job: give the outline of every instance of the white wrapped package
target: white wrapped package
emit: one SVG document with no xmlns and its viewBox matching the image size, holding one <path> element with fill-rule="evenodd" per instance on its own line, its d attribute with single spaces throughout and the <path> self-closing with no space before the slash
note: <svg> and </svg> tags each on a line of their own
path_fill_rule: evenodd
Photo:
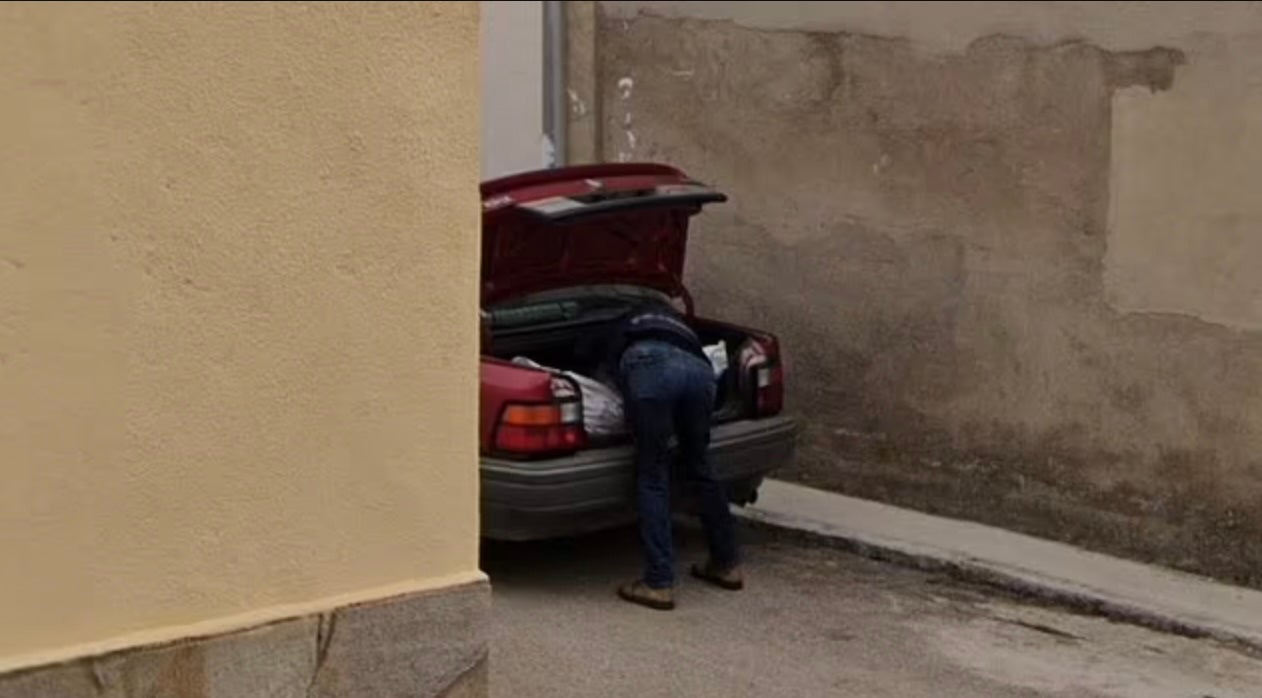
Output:
<svg viewBox="0 0 1262 698">
<path fill-rule="evenodd" d="M 584 430 L 589 437 L 603 438 L 622 436 L 627 433 L 622 395 L 616 389 L 589 377 L 573 372 L 556 369 L 543 366 L 525 357 L 516 357 L 511 361 L 516 364 L 564 376 L 577 383 L 581 394 Z"/>
<path fill-rule="evenodd" d="M 726 345 L 722 342 L 712 345 L 704 347 L 704 352 L 709 360 L 713 369 L 716 378 L 721 377 L 723 373 L 727 370 L 729 364 Z"/>
</svg>

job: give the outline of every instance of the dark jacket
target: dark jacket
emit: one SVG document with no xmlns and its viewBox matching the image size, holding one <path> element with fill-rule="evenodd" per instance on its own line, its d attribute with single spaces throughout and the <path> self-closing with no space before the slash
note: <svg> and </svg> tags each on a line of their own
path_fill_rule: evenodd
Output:
<svg viewBox="0 0 1262 698">
<path fill-rule="evenodd" d="M 598 336 L 591 338 L 591 350 L 594 354 L 595 364 L 593 372 L 599 380 L 612 384 L 618 375 L 621 358 L 628 348 L 641 341 L 660 341 L 674 345 L 708 363 L 701 339 L 693 329 L 687 325 L 682 315 L 669 305 L 658 303 L 646 303 L 631 308 L 617 320 L 613 322 Z"/>
</svg>

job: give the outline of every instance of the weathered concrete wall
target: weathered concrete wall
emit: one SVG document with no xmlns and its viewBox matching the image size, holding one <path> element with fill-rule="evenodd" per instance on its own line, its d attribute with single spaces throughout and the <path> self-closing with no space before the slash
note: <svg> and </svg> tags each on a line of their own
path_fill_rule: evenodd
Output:
<svg viewBox="0 0 1262 698">
<path fill-rule="evenodd" d="M 478 11 L 476 3 L 7 3 L 0 6 L 0 593 L 0 672 L 194 637 L 206 637 L 472 582 L 474 597 L 487 597 L 478 567 L 476 332 L 478 248 Z M 193 650 L 170 671 L 202 673 L 203 689 L 157 690 L 75 669 L 76 680 L 94 680 L 101 695 L 307 695 L 311 676 L 261 681 L 234 692 L 237 667 Z M 367 644 L 349 650 L 338 667 L 416 679 L 408 695 L 421 695 L 425 670 L 401 633 L 354 629 Z M 28 690 L 4 676 L 0 695 L 61 696 L 70 692 Z M 339 695 L 403 695 L 366 685 Z M 435 623 L 424 630 L 437 645 L 449 629 Z M 318 632 L 294 641 L 312 650 Z M 443 654 L 424 666 L 453 667 Z"/>
<path fill-rule="evenodd" d="M 793 407 L 808 416 L 809 429 L 796 478 L 855 493 L 1005 525 L 1262 585 L 1262 336 L 1262 303 L 1250 264 L 1262 213 L 1248 185 L 1262 173 L 1262 124 L 1255 117 L 1262 89 L 1250 76 L 1262 56 L 1262 13 L 1253 5 L 1173 3 L 601 3 L 598 64 L 605 159 L 666 160 L 726 189 L 734 201 L 701 217 L 691 250 L 691 284 L 705 312 L 777 329 L 790 351 Z"/>
</svg>

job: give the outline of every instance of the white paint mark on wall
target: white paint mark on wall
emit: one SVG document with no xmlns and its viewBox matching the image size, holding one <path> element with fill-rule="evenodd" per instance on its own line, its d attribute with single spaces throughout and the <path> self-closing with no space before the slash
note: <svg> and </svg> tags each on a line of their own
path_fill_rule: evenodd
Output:
<svg viewBox="0 0 1262 698">
<path fill-rule="evenodd" d="M 544 133 L 540 140 L 540 148 L 544 165 L 549 168 L 557 166 L 556 157 L 556 152 L 554 144 L 550 136 Z"/>
<path fill-rule="evenodd" d="M 632 129 L 633 119 L 629 106 L 623 118 L 623 127 L 626 149 L 620 148 L 617 156 L 618 162 L 629 162 L 634 159 L 637 141 L 636 137 Z M 625 102 L 631 98 L 634 87 L 634 81 L 629 75 L 618 79 L 617 86 L 621 100 Z"/>
<path fill-rule="evenodd" d="M 633 122 L 632 114 L 628 111 L 624 116 L 623 127 L 626 149 L 620 149 L 618 156 L 619 162 L 630 162 L 634 157 L 637 143 L 637 139 L 632 128 Z"/>
<path fill-rule="evenodd" d="M 618 162 L 628 162 L 634 159 L 637 143 L 637 139 L 635 134 L 631 127 L 632 123 L 631 113 L 625 115 L 624 124 L 624 134 L 626 150 L 620 148 L 618 155 Z"/>
<path fill-rule="evenodd" d="M 579 96 L 575 90 L 571 88 L 567 88 L 567 93 L 570 106 L 570 110 L 572 115 L 577 118 L 582 118 L 588 114 L 588 108 L 585 102 Z"/>
</svg>

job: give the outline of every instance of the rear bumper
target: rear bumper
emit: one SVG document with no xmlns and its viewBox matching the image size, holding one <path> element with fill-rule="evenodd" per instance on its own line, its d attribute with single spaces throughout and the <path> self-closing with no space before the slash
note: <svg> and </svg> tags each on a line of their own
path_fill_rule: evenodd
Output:
<svg viewBox="0 0 1262 698">
<path fill-rule="evenodd" d="M 481 510 L 482 534 L 488 538 L 502 540 L 527 540 L 573 535 L 633 521 L 634 472 L 631 446 L 585 451 L 570 457 L 540 461 L 522 462 L 484 458 L 481 462 Z M 797 422 L 788 416 L 723 424 L 714 428 L 709 459 L 717 479 L 727 484 L 734 499 L 749 494 L 767 474 L 792 460 L 796 446 Z"/>
</svg>

